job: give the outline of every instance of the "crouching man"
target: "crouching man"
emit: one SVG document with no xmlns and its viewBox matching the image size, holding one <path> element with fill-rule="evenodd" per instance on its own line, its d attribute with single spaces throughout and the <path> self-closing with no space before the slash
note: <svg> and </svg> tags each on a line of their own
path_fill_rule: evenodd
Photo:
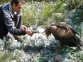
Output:
<svg viewBox="0 0 83 62">
<path fill-rule="evenodd" d="M 0 38 L 3 39 L 3 37 L 9 36 L 10 37 L 13 39 L 14 37 L 15 36 L 19 36 L 27 34 L 31 36 L 32 34 L 33 36 L 33 31 L 29 30 L 26 29 L 26 26 L 22 25 L 22 10 L 24 2 L 24 0 L 11 0 L 11 2 L 6 3 L 0 7 Z M 14 35 L 14 36 L 13 36 L 13 35 Z"/>
</svg>

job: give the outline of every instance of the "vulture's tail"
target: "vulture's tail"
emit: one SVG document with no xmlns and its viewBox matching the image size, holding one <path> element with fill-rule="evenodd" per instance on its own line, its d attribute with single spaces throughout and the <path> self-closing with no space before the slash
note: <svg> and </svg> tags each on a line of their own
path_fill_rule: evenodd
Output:
<svg viewBox="0 0 83 62">
<path fill-rule="evenodd" d="M 76 45 L 83 46 L 83 43 L 80 38 L 76 35 L 75 34 L 75 38 L 74 38 L 76 43 L 78 44 Z"/>
</svg>

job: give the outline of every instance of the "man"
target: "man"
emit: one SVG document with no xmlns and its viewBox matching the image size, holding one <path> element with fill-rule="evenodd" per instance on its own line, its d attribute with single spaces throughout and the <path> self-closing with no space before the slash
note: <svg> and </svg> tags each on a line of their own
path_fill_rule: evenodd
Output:
<svg viewBox="0 0 83 62">
<path fill-rule="evenodd" d="M 20 35 L 19 36 L 27 34 L 31 36 L 32 34 L 33 36 L 33 32 L 31 30 L 27 30 L 26 27 L 27 26 L 22 25 L 22 9 L 24 2 L 23 0 L 10 0 L 12 1 L 5 4 L 0 7 L 0 38 L 3 39 L 3 37 L 6 37 L 9 32 L 10 35 L 9 35 L 7 36 L 9 36 L 12 37 L 10 36 L 12 33 L 12 35 L 16 36 Z"/>
</svg>

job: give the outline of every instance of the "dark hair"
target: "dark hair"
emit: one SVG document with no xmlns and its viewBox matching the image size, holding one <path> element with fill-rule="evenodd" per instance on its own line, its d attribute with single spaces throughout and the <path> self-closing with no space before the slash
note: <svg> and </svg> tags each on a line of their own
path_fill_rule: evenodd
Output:
<svg viewBox="0 0 83 62">
<path fill-rule="evenodd" d="M 14 2 L 16 6 L 17 4 L 18 6 L 18 3 L 22 2 L 20 3 L 24 4 L 24 0 L 11 0 L 11 4 L 12 6 Z"/>
</svg>

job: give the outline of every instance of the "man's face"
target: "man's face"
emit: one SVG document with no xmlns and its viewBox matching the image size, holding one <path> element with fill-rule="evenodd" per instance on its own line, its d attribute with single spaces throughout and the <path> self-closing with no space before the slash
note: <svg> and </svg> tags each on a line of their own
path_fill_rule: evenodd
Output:
<svg viewBox="0 0 83 62">
<path fill-rule="evenodd" d="M 18 3 L 18 5 L 15 5 L 15 2 L 12 6 L 13 11 L 18 13 L 19 12 L 22 10 L 23 4 L 22 3 Z"/>
</svg>

